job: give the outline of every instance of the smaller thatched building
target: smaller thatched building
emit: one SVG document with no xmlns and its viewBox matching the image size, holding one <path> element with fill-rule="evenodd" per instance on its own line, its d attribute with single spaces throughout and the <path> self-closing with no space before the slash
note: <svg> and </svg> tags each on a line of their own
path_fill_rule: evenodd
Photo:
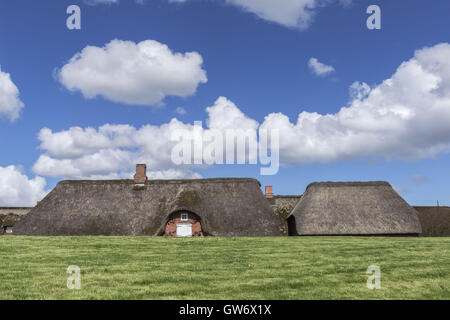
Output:
<svg viewBox="0 0 450 320">
<path fill-rule="evenodd" d="M 389 183 L 385 182 L 325 182 L 310 184 L 288 218 L 289 235 L 406 235 L 420 235 L 421 227 L 417 212 L 402 198 L 396 193 Z"/>
<path fill-rule="evenodd" d="M 19 221 L 28 214 L 28 212 L 33 208 L 27 207 L 0 207 L 0 234 L 8 235 L 13 233 L 13 228 L 16 224 Z"/>
<path fill-rule="evenodd" d="M 273 192 L 273 186 L 265 186 L 265 195 L 277 217 L 280 219 L 280 231 L 281 235 L 286 236 L 288 235 L 288 225 L 286 220 L 296 205 L 299 201 L 302 195 L 275 195 Z"/>
<path fill-rule="evenodd" d="M 419 214 L 419 218 L 421 223 L 422 229 L 422 236 L 435 237 L 450 237 L 450 207 L 442 206 L 426 207 L 428 206 L 419 206 L 414 208 Z"/>
</svg>

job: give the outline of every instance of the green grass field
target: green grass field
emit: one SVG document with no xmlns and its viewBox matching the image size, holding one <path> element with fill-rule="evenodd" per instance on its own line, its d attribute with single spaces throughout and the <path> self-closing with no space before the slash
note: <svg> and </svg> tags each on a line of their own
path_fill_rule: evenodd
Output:
<svg viewBox="0 0 450 320">
<path fill-rule="evenodd" d="M 450 299 L 450 238 L 318 237 L 236 238 L 218 238 L 214 237 L 185 239 L 156 237 L 23 237 L 0 237 L 0 299 Z M 81 267 L 82 288 L 78 290 L 67 290 L 67 268 L 70 264 Z M 369 290 L 366 286 L 368 275 L 366 271 L 369 265 L 378 265 L 381 269 L 381 290 Z"/>
</svg>

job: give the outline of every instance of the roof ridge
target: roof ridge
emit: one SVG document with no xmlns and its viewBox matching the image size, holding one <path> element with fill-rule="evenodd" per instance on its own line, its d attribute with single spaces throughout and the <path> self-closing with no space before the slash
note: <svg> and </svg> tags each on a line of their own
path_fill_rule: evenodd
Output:
<svg viewBox="0 0 450 320">
<path fill-rule="evenodd" d="M 352 186 L 356 187 L 373 186 L 386 186 L 391 187 L 390 183 L 389 183 L 385 181 L 355 181 L 339 182 L 335 182 L 330 181 L 326 182 L 314 182 L 309 184 L 306 189 L 307 190 L 311 187 L 315 186 L 322 187 L 339 187 Z"/>
<path fill-rule="evenodd" d="M 206 178 L 204 179 L 153 179 L 155 180 L 150 179 L 144 184 L 160 184 L 185 183 L 215 183 L 238 182 L 256 182 L 261 185 L 257 179 L 251 178 Z M 119 179 L 115 180 L 64 180 L 59 182 L 58 184 L 111 184 L 115 183 L 118 184 L 135 184 L 134 180 L 130 179 Z"/>
</svg>

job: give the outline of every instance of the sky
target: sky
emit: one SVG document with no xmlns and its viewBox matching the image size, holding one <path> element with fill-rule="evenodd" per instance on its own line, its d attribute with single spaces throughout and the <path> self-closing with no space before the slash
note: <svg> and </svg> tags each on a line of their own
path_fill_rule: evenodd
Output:
<svg viewBox="0 0 450 320">
<path fill-rule="evenodd" d="M 62 179 L 131 179 L 136 163 L 147 163 L 149 179 L 233 177 L 257 178 L 263 185 L 273 185 L 275 194 L 302 194 L 309 183 L 316 181 L 387 181 L 412 205 L 450 205 L 450 2 L 446 0 L 411 0 L 405 1 L 347 0 L 60 0 L 0 0 L 0 206 L 29 206 L 40 200 Z M 263 161 L 252 164 L 178 164 L 173 160 L 174 132 L 180 131 L 187 136 L 196 130 L 194 124 L 200 120 L 205 134 L 233 129 L 277 131 L 279 136 L 279 168 L 275 174 L 262 174 Z M 378 5 L 381 11 L 381 29 L 369 29 L 366 22 L 371 15 L 366 12 L 370 5 Z M 81 29 L 68 29 L 67 22 L 74 11 L 66 11 L 71 4 L 80 7 Z"/>
</svg>

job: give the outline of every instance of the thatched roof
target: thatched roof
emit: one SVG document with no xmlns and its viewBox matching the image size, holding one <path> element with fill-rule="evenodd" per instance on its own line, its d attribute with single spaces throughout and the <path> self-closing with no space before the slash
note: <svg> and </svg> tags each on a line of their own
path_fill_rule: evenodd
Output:
<svg viewBox="0 0 450 320">
<path fill-rule="evenodd" d="M 410 235 L 421 233 L 421 227 L 417 212 L 402 199 L 387 182 L 324 182 L 310 184 L 288 218 L 288 222 L 290 226 L 290 233 L 301 235 Z"/>
<path fill-rule="evenodd" d="M 419 213 L 419 217 L 421 224 L 422 228 L 422 232 L 421 236 L 450 237 L 450 207 L 442 206 L 426 207 L 422 206 L 418 206 L 413 208 Z"/>
<path fill-rule="evenodd" d="M 94 181 L 62 181 L 22 220 L 16 226 L 13 233 L 27 235 L 161 235 L 171 213 L 183 210 L 193 212 L 200 217 L 203 230 L 206 234 L 217 236 L 272 236 L 279 235 L 279 222 L 261 191 L 259 181 L 252 179 L 201 179 L 197 180 L 148 180 L 143 187 L 135 186 L 134 180 Z"/>
<path fill-rule="evenodd" d="M 13 226 L 22 218 L 33 208 L 30 207 L 0 207 L 0 227 L 9 226 Z"/>
<path fill-rule="evenodd" d="M 271 198 L 267 198 L 274 212 L 280 220 L 280 229 L 281 235 L 286 236 L 288 235 L 288 225 L 286 219 L 290 214 L 300 199 L 302 195 L 275 195 Z"/>
</svg>

